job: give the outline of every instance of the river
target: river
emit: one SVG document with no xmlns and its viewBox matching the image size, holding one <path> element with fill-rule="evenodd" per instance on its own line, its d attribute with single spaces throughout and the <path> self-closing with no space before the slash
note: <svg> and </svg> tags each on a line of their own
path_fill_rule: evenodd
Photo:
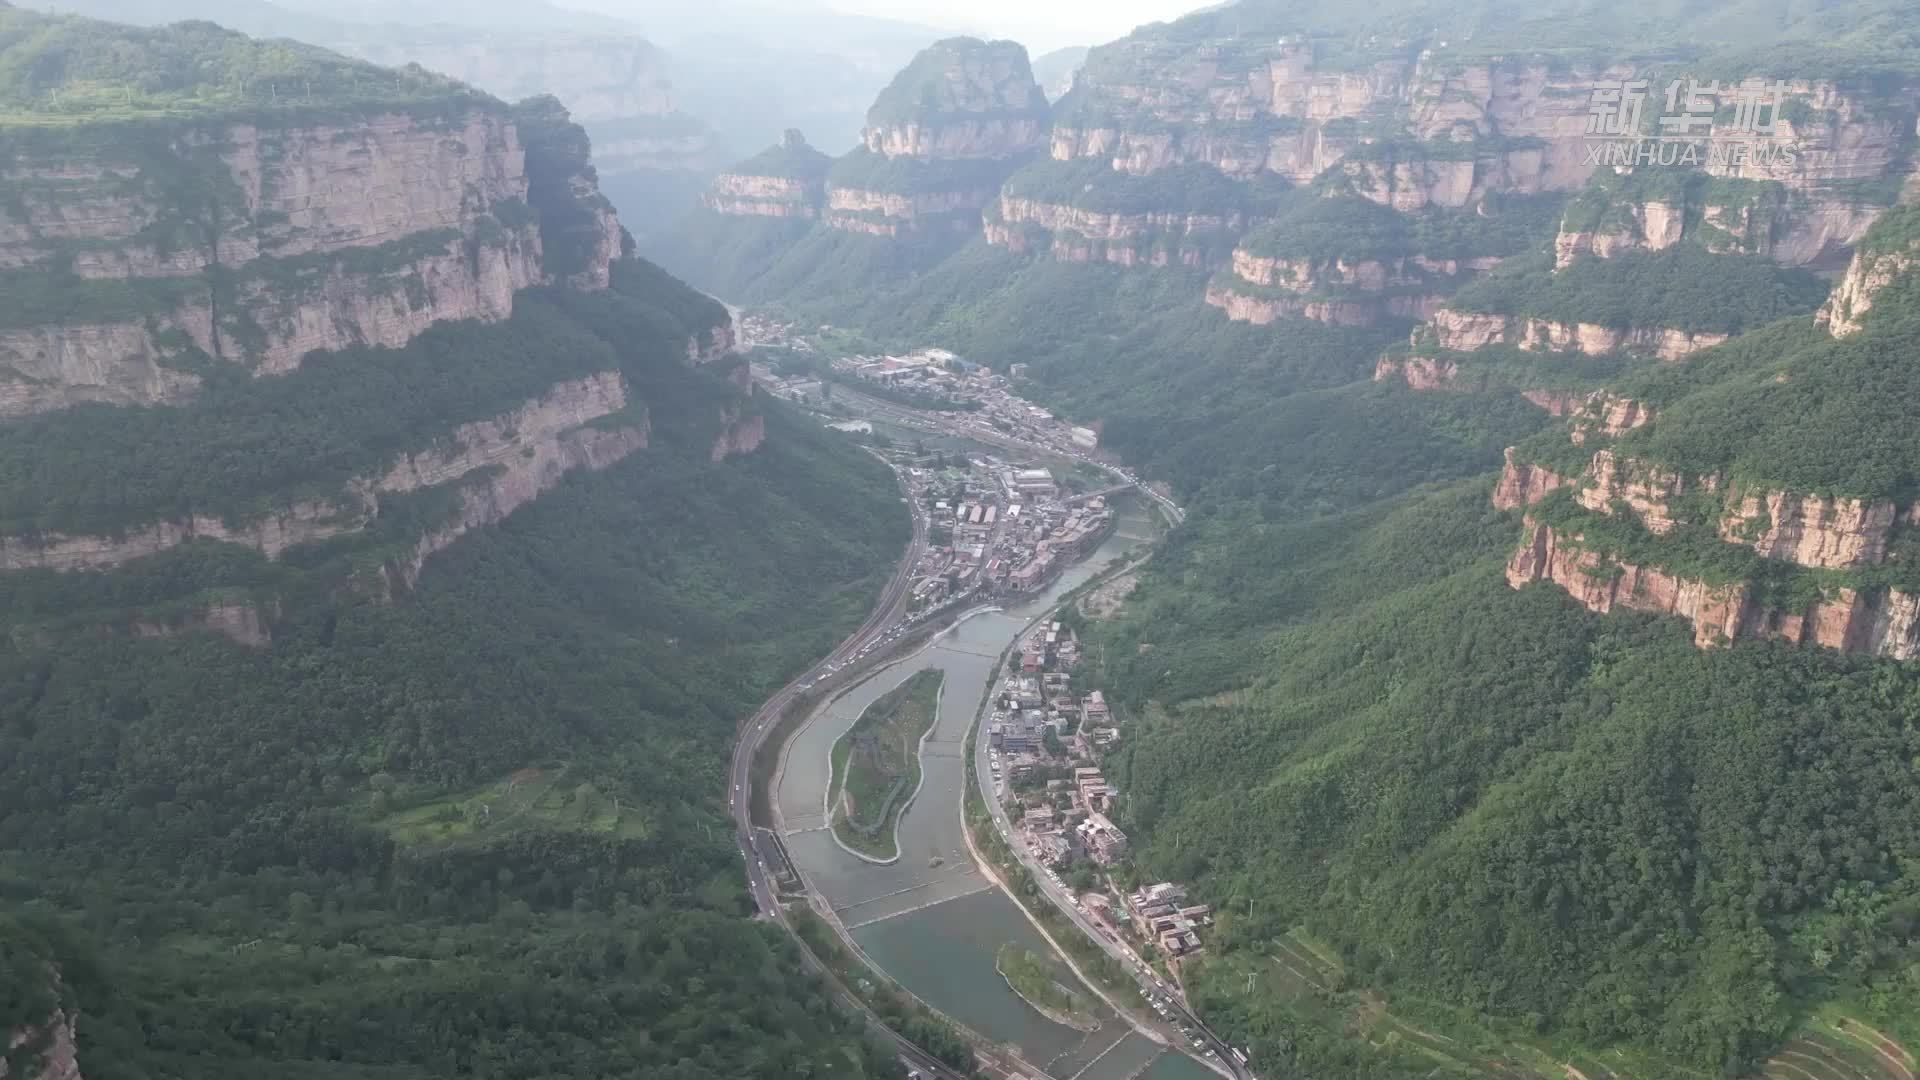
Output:
<svg viewBox="0 0 1920 1080">
<path fill-rule="evenodd" d="M 1117 530 L 1104 544 L 1035 599 L 968 619 L 818 711 L 795 736 L 775 793 L 790 855 L 810 883 L 831 903 L 852 935 L 880 968 L 935 1007 L 990 1039 L 1016 1046 L 1024 1058 L 1059 1080 L 1218 1080 L 1215 1074 L 1186 1055 L 1161 1048 L 1101 1006 L 1101 1029 L 1088 1034 L 1048 1021 L 1012 992 L 994 968 L 995 954 L 1009 940 L 1043 953 L 1049 947 L 1010 899 L 979 872 L 967 852 L 961 811 L 967 736 L 1001 653 L 1026 625 L 1064 594 L 1152 537 L 1147 510 L 1133 505 L 1122 509 Z M 827 829 L 824 808 L 831 747 L 869 704 L 916 672 L 931 667 L 945 672 L 936 725 L 922 746 L 922 787 L 899 823 L 900 858 L 889 866 L 870 863 L 841 848 Z"/>
</svg>

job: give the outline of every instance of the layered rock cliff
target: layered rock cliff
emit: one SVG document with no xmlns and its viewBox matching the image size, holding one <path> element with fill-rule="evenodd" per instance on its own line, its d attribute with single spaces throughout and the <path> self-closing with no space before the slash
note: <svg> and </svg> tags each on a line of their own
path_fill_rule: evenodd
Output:
<svg viewBox="0 0 1920 1080">
<path fill-rule="evenodd" d="M 497 418 L 460 425 L 443 444 L 399 457 L 379 473 L 358 478 L 335 496 L 301 498 L 253 521 L 235 521 L 199 514 L 127 528 L 110 535 L 33 534 L 0 537 L 0 570 L 39 569 L 65 571 L 108 569 L 197 540 L 238 544 L 277 560 L 291 548 L 368 529 L 380 511 L 380 496 L 398 495 L 478 477 L 484 482 L 471 491 L 463 486 L 455 536 L 483 520 L 497 520 L 555 483 L 569 468 L 600 468 L 646 445 L 645 413 L 611 426 L 595 425 L 628 409 L 627 387 L 617 373 L 609 373 L 561 383 L 541 397 Z"/>
<path fill-rule="evenodd" d="M 1602 613 L 1619 608 L 1680 616 L 1693 625 L 1695 645 L 1710 647 L 1748 639 L 1773 639 L 1908 661 L 1920 655 L 1920 596 L 1897 589 L 1832 588 L 1801 604 L 1772 602 L 1746 581 L 1715 583 L 1653 567 L 1622 562 L 1582 546 L 1583 538 L 1528 519 L 1522 544 L 1507 565 L 1506 578 L 1513 588 L 1544 580 L 1557 585 L 1590 610 Z"/>
<path fill-rule="evenodd" d="M 871 107 L 862 141 L 869 152 L 889 158 L 912 157 L 924 160 L 1005 159 L 1027 156 L 1045 144 L 1049 104 L 1034 78 L 1026 50 L 1012 41 L 985 42 L 974 38 L 951 38 L 926 48 L 896 76 Z"/>
<path fill-rule="evenodd" d="M 832 159 L 811 147 L 801 132 L 788 129 L 780 143 L 718 175 L 701 197 L 701 205 L 723 215 L 810 219 L 819 217 L 826 200 L 826 178 Z"/>
<path fill-rule="evenodd" d="M 433 120 L 395 111 L 353 124 L 227 125 L 176 138 L 144 133 L 26 157 L 7 174 L 25 193 L 0 209 L 0 262 L 16 280 L 69 280 L 62 305 L 10 311 L 0 331 L 0 415 L 20 415 L 87 401 L 147 405 L 179 400 L 198 384 L 192 354 L 270 374 L 292 370 L 309 351 L 359 345 L 401 346 L 437 320 L 469 318 L 496 320 L 510 314 L 514 290 L 541 281 L 541 243 L 526 206 L 525 152 L 503 108 L 479 100 L 450 103 L 451 116 Z M 225 194 L 212 206 L 180 204 L 179 181 Z M 142 168 L 142 155 L 157 151 L 173 158 Z"/>
<path fill-rule="evenodd" d="M 1042 159 L 1012 174 L 983 215 L 985 240 L 1018 253 L 1041 253 L 1068 262 L 1106 262 L 1124 266 L 1178 266 L 1216 268 L 1225 264 L 1236 238 L 1275 215 L 1283 192 L 1278 188 L 1235 181 L 1209 165 L 1182 166 L 1146 179 L 1117 171 L 1100 162 L 1061 163 Z"/>
<path fill-rule="evenodd" d="M 1420 319 L 1432 315 L 1457 283 L 1492 268 L 1498 258 L 1436 259 L 1420 255 L 1349 259 L 1337 256 L 1319 258 L 1262 256 L 1242 247 L 1232 252 L 1231 273 L 1220 277 L 1208 288 L 1206 303 L 1223 309 L 1233 319 L 1265 324 L 1283 316 L 1303 317 L 1338 325 L 1370 325 L 1385 317 Z"/>
<path fill-rule="evenodd" d="M 1683 359 L 1691 353 L 1724 342 L 1732 336 L 1726 333 L 1654 327 L 1612 327 L 1589 323 L 1552 321 L 1547 319 L 1441 309 L 1432 313 L 1424 329 L 1441 348 L 1466 352 L 1492 345 L 1511 345 L 1524 350 L 1575 351 L 1596 357 L 1624 350 L 1649 354 L 1668 361 Z"/>
<path fill-rule="evenodd" d="M 1003 180 L 1044 145 L 1048 115 L 1047 100 L 1035 81 L 1024 49 L 1012 42 L 953 37 L 923 50 L 878 97 L 869 112 L 861 147 L 835 162 L 827 176 L 826 221 L 834 229 L 890 237 L 932 228 L 965 235 L 978 228 L 979 211 L 992 201 Z"/>
<path fill-rule="evenodd" d="M 30 414 L 86 402 L 161 405 L 191 396 L 211 364 L 235 364 L 259 376 L 291 371 L 311 352 L 360 345 L 399 347 L 436 322 L 463 319 L 497 321 L 511 313 L 514 291 L 559 276 L 586 287 L 605 286 L 608 262 L 620 254 L 618 227 L 586 174 L 572 173 L 536 214 L 529 206 L 547 162 L 525 146 L 522 127 L 502 104 L 452 84 L 400 75 L 418 96 L 345 110 L 263 109 L 240 121 L 213 116 L 185 125 L 38 127 L 14 133 L 0 209 L 0 278 L 10 286 L 0 317 L 0 416 Z M 557 275 L 547 265 L 556 222 L 571 213 L 588 214 L 596 240 Z M 372 68 L 345 72 L 354 79 L 395 79 Z M 240 35 L 227 35 L 236 50 L 255 47 Z"/>
</svg>

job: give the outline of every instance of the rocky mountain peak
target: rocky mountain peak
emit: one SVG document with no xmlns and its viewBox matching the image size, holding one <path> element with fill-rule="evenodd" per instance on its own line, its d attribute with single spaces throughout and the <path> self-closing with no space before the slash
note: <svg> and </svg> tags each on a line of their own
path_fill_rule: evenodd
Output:
<svg viewBox="0 0 1920 1080">
<path fill-rule="evenodd" d="M 868 151 L 891 158 L 946 159 L 1004 159 L 1026 154 L 1044 145 L 1049 110 L 1045 95 L 1036 81 L 1024 47 L 1014 42 L 960 37 L 943 40 L 924 50 L 883 90 L 869 111 L 864 143 Z"/>
</svg>

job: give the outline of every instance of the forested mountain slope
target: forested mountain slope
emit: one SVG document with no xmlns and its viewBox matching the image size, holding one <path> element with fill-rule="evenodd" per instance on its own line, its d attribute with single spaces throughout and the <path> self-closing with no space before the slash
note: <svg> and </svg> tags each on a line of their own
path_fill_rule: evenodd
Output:
<svg viewBox="0 0 1920 1080">
<path fill-rule="evenodd" d="M 1911 358 L 1920 352 L 1914 218 L 1920 12 L 1911 3 L 1603 5 L 1314 5 L 1244 1 L 1151 27 L 1092 51 L 1074 90 L 1050 108 L 1046 156 L 1008 175 L 967 244 L 946 248 L 760 222 L 712 203 L 661 256 L 718 292 L 902 344 L 940 344 L 997 369 L 1024 363 L 1023 389 L 1100 433 L 1100 445 L 1172 485 L 1189 511 L 1115 618 L 1087 627 L 1096 674 L 1133 725 L 1108 767 L 1136 853 L 1127 879 L 1187 881 L 1220 915 L 1205 952 L 1179 969 L 1202 1012 L 1267 1076 L 1909 1076 L 1920 1044 L 1920 712 L 1912 549 Z M 1588 154 L 1591 90 L 1603 79 L 1640 79 L 1651 87 L 1641 126 L 1603 135 L 1630 144 L 1653 135 L 1672 79 L 1783 81 L 1773 141 L 1795 152 L 1620 166 Z"/>
<path fill-rule="evenodd" d="M 192 24 L 150 31 L 0 9 L 0 141 L 6 148 L 0 347 L 0 623 L 0 1026 L 12 1075 L 145 1077 L 891 1076 L 896 1065 L 812 985 L 783 936 L 752 923 L 726 809 L 725 752 L 740 716 L 859 622 L 908 535 L 888 470 L 754 390 L 723 307 L 635 255 L 596 186 L 585 135 L 550 98 L 509 106 L 460 85 Z"/>
</svg>

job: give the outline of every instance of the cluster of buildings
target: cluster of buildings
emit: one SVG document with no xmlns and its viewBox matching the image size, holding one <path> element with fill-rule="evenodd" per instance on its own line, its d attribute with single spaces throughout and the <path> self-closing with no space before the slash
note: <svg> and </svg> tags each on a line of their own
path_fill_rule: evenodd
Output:
<svg viewBox="0 0 1920 1080">
<path fill-rule="evenodd" d="M 1134 928 L 1142 938 L 1155 944 L 1171 959 L 1184 956 L 1201 949 L 1200 928 L 1211 924 L 1211 907 L 1203 904 L 1188 904 L 1186 887 L 1170 882 L 1162 882 L 1134 891 L 1126 896 L 1127 911 Z"/>
<path fill-rule="evenodd" d="M 1098 447 L 1099 435 L 1093 428 L 1069 424 L 1014 393 L 1011 383 L 1024 375 L 1027 364 L 1011 364 L 1006 375 L 941 348 L 924 348 L 902 354 L 850 355 L 829 359 L 831 372 L 846 379 L 896 391 L 967 404 L 971 410 L 953 417 L 956 426 L 975 429 L 984 435 L 994 433 L 1082 458 Z M 792 349 L 817 363 L 827 353 L 798 327 L 759 315 L 745 315 L 737 324 L 742 345 Z M 783 376 L 758 370 L 755 375 L 774 394 L 796 400 L 813 400 L 822 395 L 819 378 L 808 375 Z"/>
<path fill-rule="evenodd" d="M 1104 870 L 1128 859 L 1131 850 L 1128 836 L 1114 820 L 1122 793 L 1104 774 L 1099 762 L 1122 738 L 1103 692 L 1074 693 L 1071 672 L 1080 655 L 1080 644 L 1071 629 L 1056 621 L 1037 629 L 1019 643 L 1010 674 L 988 720 L 987 735 L 996 796 L 1018 812 L 1014 842 L 1024 845 L 1059 881 L 1059 873 L 1083 864 Z M 1126 927 L 1174 961 L 1201 949 L 1201 930 L 1212 921 L 1209 907 L 1189 903 L 1184 886 L 1166 881 L 1115 898 L 1099 896 L 1081 910 L 1103 912 L 1111 931 Z"/>
<path fill-rule="evenodd" d="M 913 468 L 908 471 L 910 493 L 928 506 L 931 545 L 920 566 L 913 594 L 918 605 L 938 604 L 957 596 L 977 593 L 987 595 L 1030 593 L 1044 587 L 1059 572 L 1105 539 L 1116 517 L 1104 498 L 1063 499 L 1051 473 L 1046 469 L 1016 468 L 986 457 L 969 460 L 966 468 Z"/>
<path fill-rule="evenodd" d="M 1130 851 L 1127 835 L 1110 819 L 1120 794 L 1096 764 L 1098 755 L 1118 743 L 1119 737 L 1101 691 L 1078 696 L 1072 691 L 1070 671 L 1080 656 L 1080 643 L 1071 629 L 1056 621 L 1042 626 L 1020 643 L 1015 659 L 1019 672 L 1010 676 L 989 720 L 988 735 L 991 758 L 1003 798 L 1008 784 L 1018 792 L 1023 811 L 1021 826 L 1027 846 L 1051 866 L 1069 866 L 1083 859 L 1104 867 L 1124 860 Z"/>
</svg>

